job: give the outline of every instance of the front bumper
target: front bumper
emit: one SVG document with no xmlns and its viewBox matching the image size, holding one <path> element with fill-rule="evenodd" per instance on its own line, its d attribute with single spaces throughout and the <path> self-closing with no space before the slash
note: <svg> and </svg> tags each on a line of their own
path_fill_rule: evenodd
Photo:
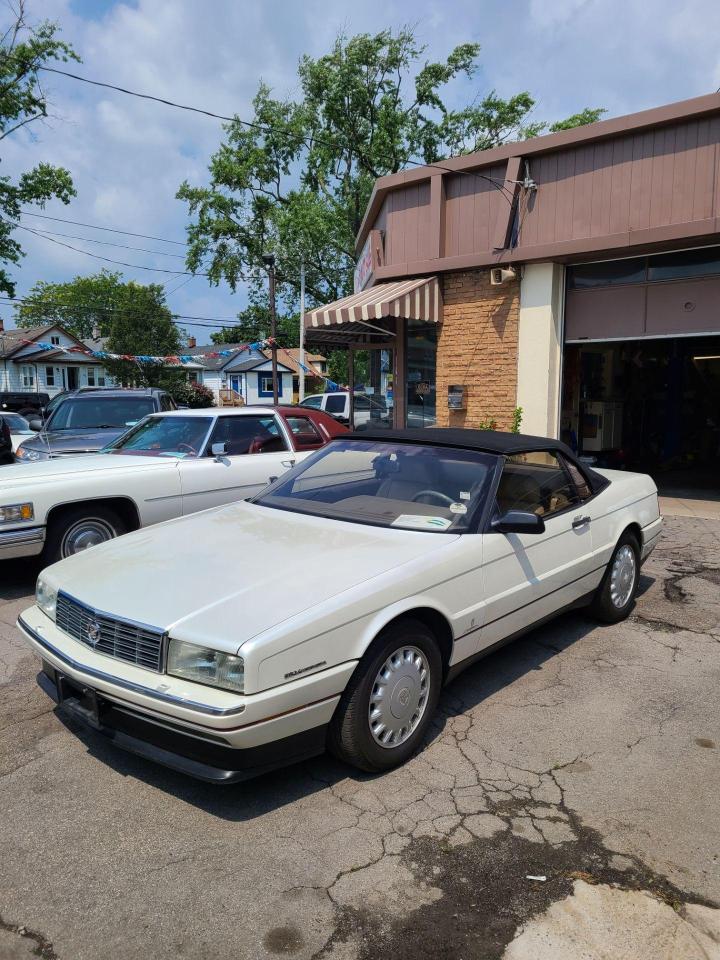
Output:
<svg viewBox="0 0 720 960">
<path fill-rule="evenodd" d="M 256 694 L 243 696 L 155 673 L 95 652 L 63 632 L 36 606 L 22 613 L 17 624 L 27 642 L 43 663 L 42 685 L 49 693 L 60 675 L 75 689 L 101 701 L 103 708 L 99 713 L 99 729 L 117 745 L 189 774 L 217 782 L 232 782 L 311 754 L 323 752 L 324 732 L 356 663 L 352 661 Z M 81 710 L 75 715 L 87 719 Z"/>
<path fill-rule="evenodd" d="M 0 560 L 31 556 L 36 556 L 42 551 L 45 539 L 45 527 L 29 527 L 9 530 L 0 530 Z"/>
</svg>

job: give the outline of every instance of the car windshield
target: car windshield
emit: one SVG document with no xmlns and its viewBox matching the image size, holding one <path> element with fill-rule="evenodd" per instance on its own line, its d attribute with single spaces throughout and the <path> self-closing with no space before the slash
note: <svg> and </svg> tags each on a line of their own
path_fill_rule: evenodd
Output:
<svg viewBox="0 0 720 960">
<path fill-rule="evenodd" d="M 474 451 L 417 444 L 347 440 L 336 440 L 310 457 L 278 483 L 253 500 L 260 505 L 371 525 L 424 531 L 457 533 L 469 530 L 474 517 L 485 502 L 497 459 L 492 455 Z"/>
<path fill-rule="evenodd" d="M 18 414 L 12 413 L 4 413 L 0 418 L 4 421 L 13 433 L 34 432 L 30 430 L 29 422 L 25 418 Z"/>
<path fill-rule="evenodd" d="M 124 428 L 132 426 L 156 408 L 151 397 L 103 396 L 90 394 L 89 396 L 69 398 L 59 405 L 46 425 L 48 431 L 80 429 Z"/>
<path fill-rule="evenodd" d="M 105 447 L 103 452 L 119 454 L 128 454 L 144 456 L 161 456 L 191 458 L 199 456 L 212 423 L 212 417 L 184 416 L 152 416 L 142 421 L 117 440 Z"/>
</svg>

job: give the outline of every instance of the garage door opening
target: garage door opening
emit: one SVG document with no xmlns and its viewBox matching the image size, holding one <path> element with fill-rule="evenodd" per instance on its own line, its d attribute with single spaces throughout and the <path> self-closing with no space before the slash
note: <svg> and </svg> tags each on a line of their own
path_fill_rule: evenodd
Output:
<svg viewBox="0 0 720 960">
<path fill-rule="evenodd" d="M 720 500 L 720 335 L 711 336 L 629 340 L 565 345 L 564 360 L 561 438 L 581 455 L 600 466 L 649 472 L 663 494 Z"/>
</svg>

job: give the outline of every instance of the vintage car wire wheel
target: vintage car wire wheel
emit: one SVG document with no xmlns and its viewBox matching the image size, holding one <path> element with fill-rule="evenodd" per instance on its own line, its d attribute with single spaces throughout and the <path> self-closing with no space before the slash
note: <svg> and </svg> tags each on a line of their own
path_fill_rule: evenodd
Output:
<svg viewBox="0 0 720 960">
<path fill-rule="evenodd" d="M 427 706 L 430 690 L 430 668 L 424 653 L 415 646 L 407 645 L 395 650 L 383 663 L 374 680 L 369 699 L 368 722 L 373 740 L 384 749 L 394 748 L 405 742 L 413 733 L 422 719 Z"/>
<path fill-rule="evenodd" d="M 118 534 L 109 522 L 98 517 L 87 517 L 78 520 L 67 529 L 63 534 L 60 546 L 60 557 L 65 558 L 97 545 L 115 538 Z"/>
<path fill-rule="evenodd" d="M 637 574 L 637 565 L 635 552 L 629 544 L 625 543 L 618 548 L 614 556 L 610 576 L 610 597 L 614 606 L 621 609 L 627 605 L 634 591 Z"/>
</svg>

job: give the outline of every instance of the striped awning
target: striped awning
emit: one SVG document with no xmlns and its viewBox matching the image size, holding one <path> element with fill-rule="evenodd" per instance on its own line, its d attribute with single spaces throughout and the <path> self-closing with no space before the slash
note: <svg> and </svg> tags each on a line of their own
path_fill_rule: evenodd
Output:
<svg viewBox="0 0 720 960">
<path fill-rule="evenodd" d="M 372 322 L 388 317 L 397 317 L 432 322 L 442 322 L 442 299 L 438 278 L 434 276 L 380 284 L 306 313 L 305 318 L 305 328 L 316 328 L 356 322 Z"/>
</svg>

